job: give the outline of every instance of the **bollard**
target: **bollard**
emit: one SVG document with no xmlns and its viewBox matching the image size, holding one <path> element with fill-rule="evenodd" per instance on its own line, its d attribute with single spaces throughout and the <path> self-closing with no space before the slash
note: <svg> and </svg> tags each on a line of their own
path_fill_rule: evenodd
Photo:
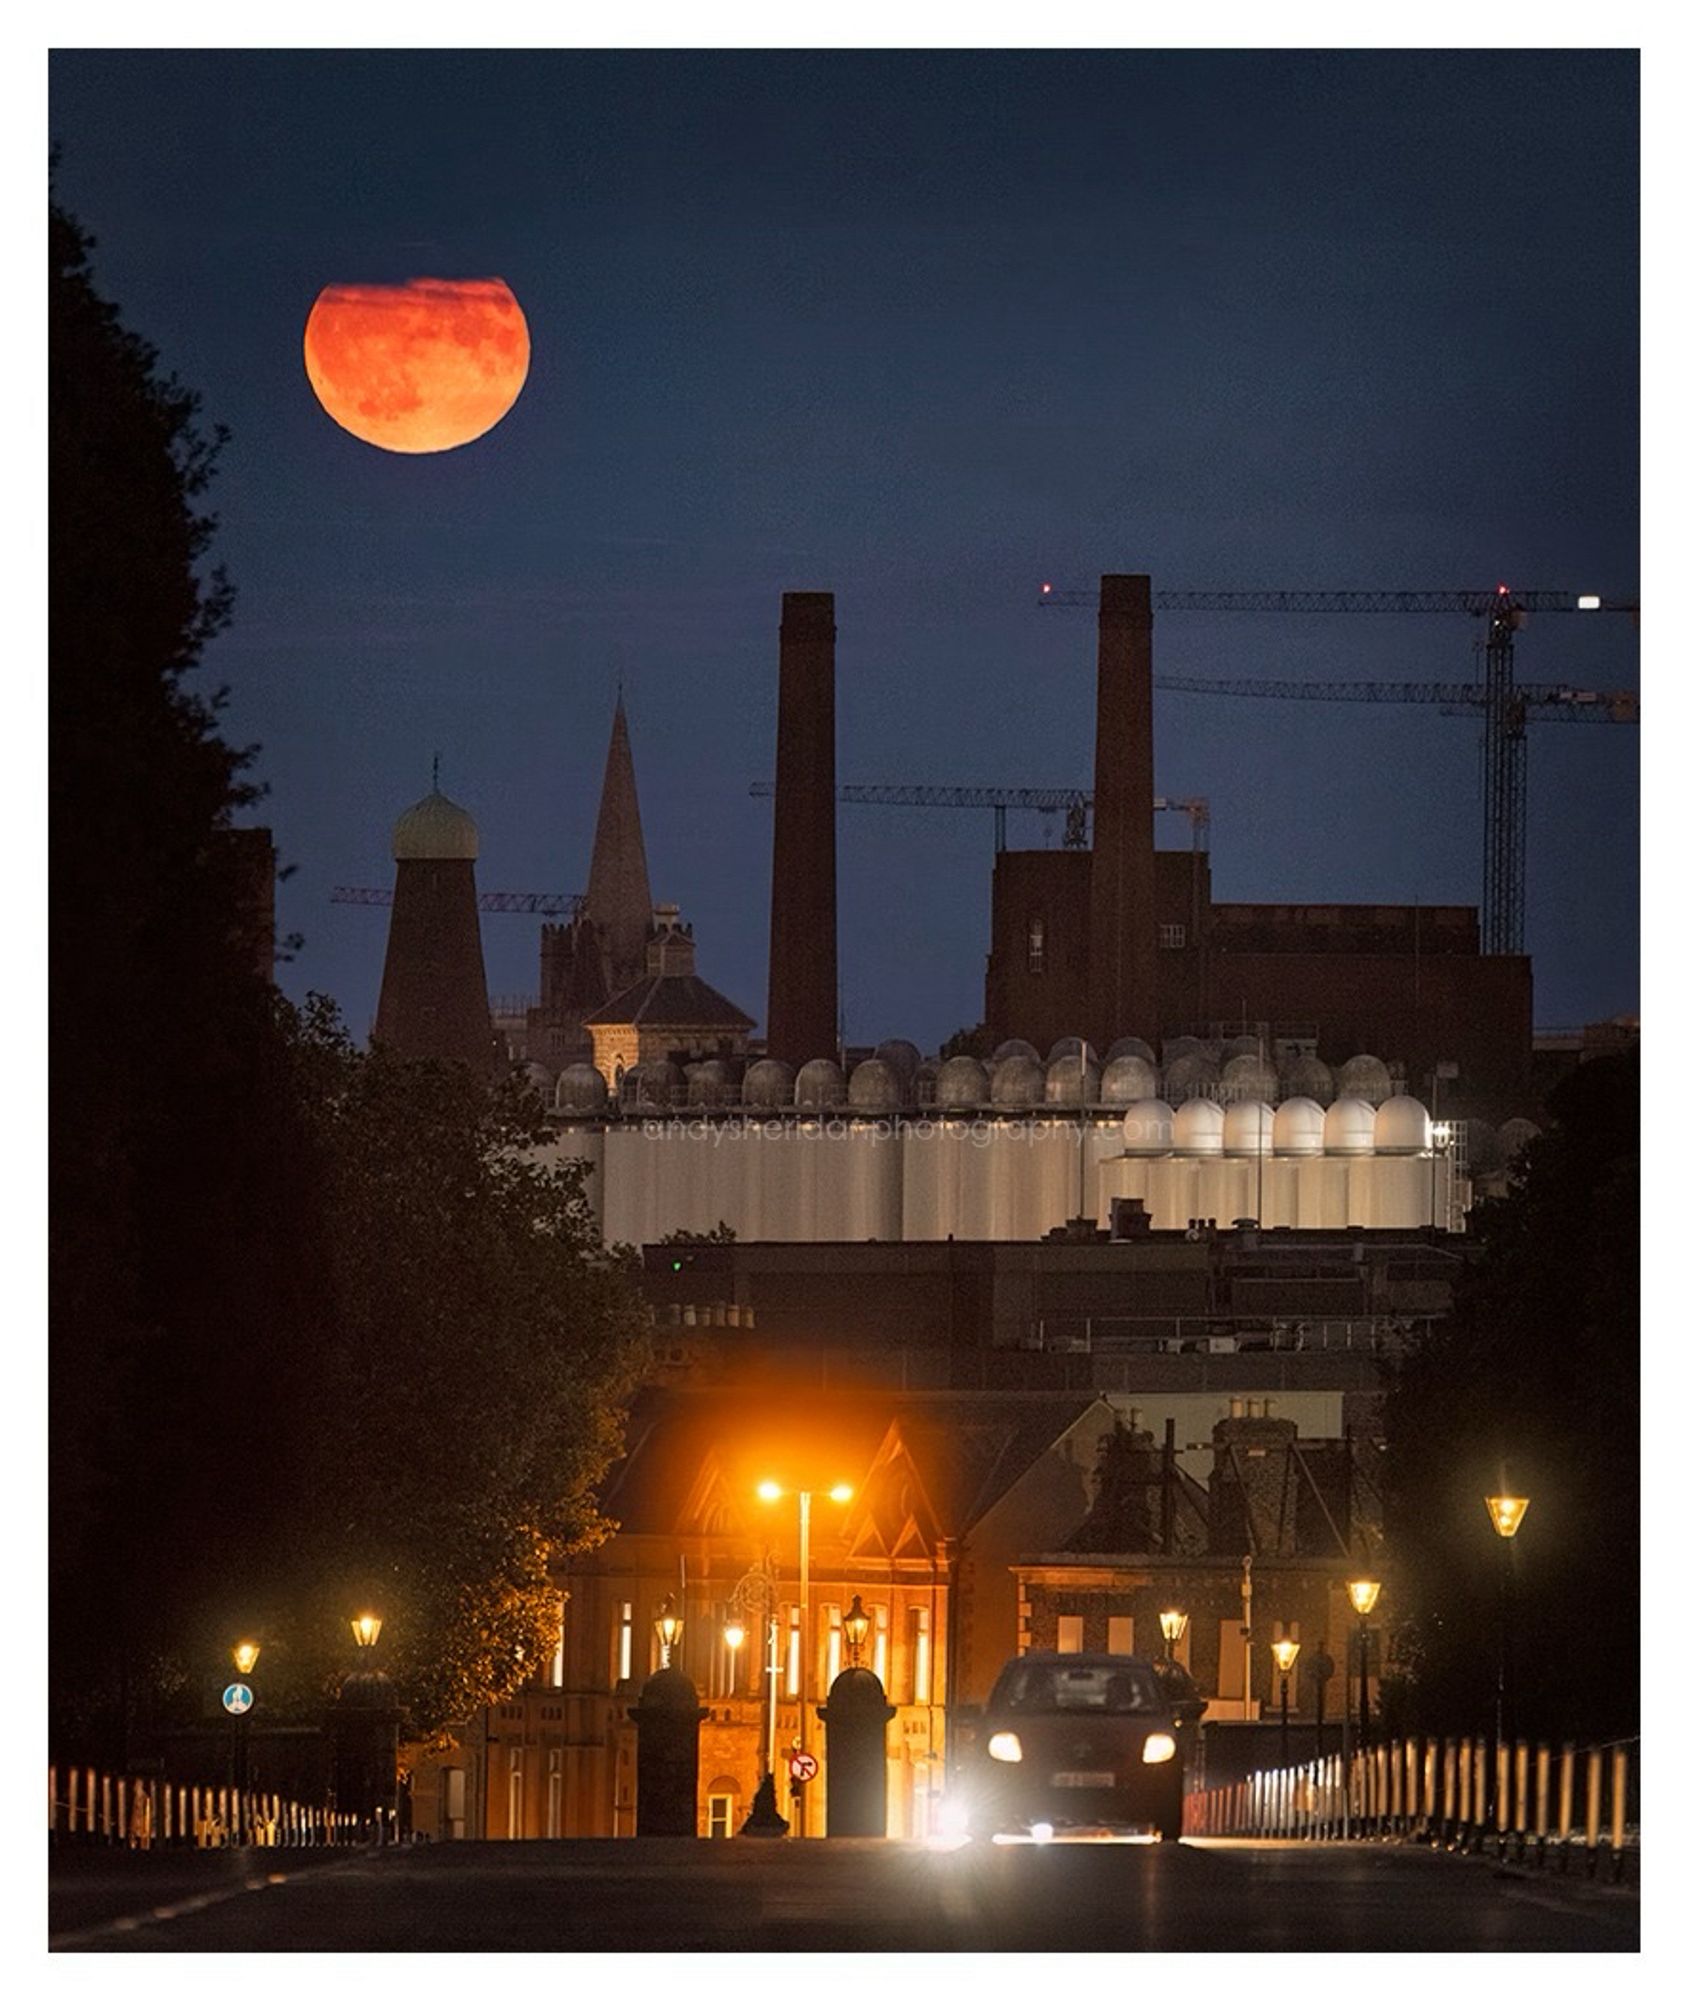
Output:
<svg viewBox="0 0 1688 2000">
<path fill-rule="evenodd" d="M 1462 1845 L 1469 1825 L 1471 1813 L 1472 1747 L 1470 1737 L 1460 1739 L 1458 1751 L 1458 1781 L 1456 1827 L 1458 1840 Z"/>
<path fill-rule="evenodd" d="M 1601 1799 L 1602 1753 L 1599 1749 L 1592 1749 L 1587 1753 L 1586 1782 L 1585 1836 L 1587 1851 L 1586 1871 L 1592 1875 L 1597 1870 Z"/>
<path fill-rule="evenodd" d="M 1453 1738 L 1446 1738 L 1442 1744 L 1442 1758 L 1444 1779 L 1443 1793 L 1442 1837 L 1445 1844 L 1451 1844 L 1457 1824 L 1456 1806 L 1458 1793 L 1458 1752 Z"/>
<path fill-rule="evenodd" d="M 1560 1765 L 1558 1856 L 1560 1873 L 1567 1867 L 1573 1811 L 1573 1800 L 1575 1776 L 1575 1745 L 1564 1745 Z"/>
<path fill-rule="evenodd" d="M 1497 1741 L 1495 1819 L 1499 1854 L 1504 1860 L 1510 1825 L 1510 1766 L 1505 1747 Z"/>
<path fill-rule="evenodd" d="M 697 1837 L 698 1733 L 706 1712 L 699 1704 L 694 1683 L 679 1668 L 667 1667 L 650 1676 L 628 1714 L 637 1731 L 636 1798 L 635 1837 Z"/>
<path fill-rule="evenodd" d="M 1536 1780 L 1535 1791 L 1536 1813 L 1535 1829 L 1536 1837 L 1536 1862 L 1538 1867 L 1544 1866 L 1548 1841 L 1551 1768 L 1551 1752 L 1546 1744 L 1538 1744 L 1536 1755 Z"/>
<path fill-rule="evenodd" d="M 1472 1825 L 1473 1844 L 1480 1853 L 1483 1849 L 1487 1819 L 1487 1740 L 1480 1738 L 1474 1743 L 1474 1787 Z"/>
<path fill-rule="evenodd" d="M 1420 1830 L 1418 1813 L 1420 1768 L 1417 1739 L 1408 1737 L 1404 1751 L 1405 1798 L 1405 1832 L 1416 1835 Z"/>
<path fill-rule="evenodd" d="M 1615 1881 L 1621 1878 L 1625 1843 L 1625 1825 L 1627 1798 L 1627 1752 L 1620 1748 L 1614 1751 L 1612 1767 L 1611 1858 L 1611 1877 Z"/>
<path fill-rule="evenodd" d="M 886 1730 L 897 1709 L 887 1702 L 881 1681 L 871 1670 L 856 1665 L 841 1672 L 833 1682 L 825 1704 L 816 1712 L 825 1729 L 825 1835 L 884 1838 L 887 1824 L 887 1787 Z"/>
<path fill-rule="evenodd" d="M 1399 1742 L 1391 1742 L 1388 1753 L 1389 1781 L 1388 1815 L 1390 1831 L 1395 1834 L 1402 1832 L 1404 1817 L 1404 1793 L 1403 1748 Z"/>
</svg>

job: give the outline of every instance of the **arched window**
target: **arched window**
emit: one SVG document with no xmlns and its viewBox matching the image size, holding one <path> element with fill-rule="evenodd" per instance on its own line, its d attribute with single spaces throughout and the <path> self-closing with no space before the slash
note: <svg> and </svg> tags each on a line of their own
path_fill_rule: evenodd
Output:
<svg viewBox="0 0 1688 2000">
<path fill-rule="evenodd" d="M 709 1839 L 721 1839 L 733 1837 L 738 1828 L 740 1791 L 737 1781 L 729 1777 L 719 1777 L 710 1782 L 706 1800 L 707 1819 L 706 1832 Z"/>
</svg>

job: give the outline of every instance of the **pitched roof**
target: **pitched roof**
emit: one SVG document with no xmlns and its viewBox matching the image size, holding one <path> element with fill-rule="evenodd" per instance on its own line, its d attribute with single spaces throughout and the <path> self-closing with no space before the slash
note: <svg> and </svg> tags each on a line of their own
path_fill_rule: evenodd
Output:
<svg viewBox="0 0 1688 2000">
<path fill-rule="evenodd" d="M 586 1017 L 587 1027 L 634 1024 L 649 1026 L 749 1028 L 753 1020 L 717 990 L 695 975 L 647 974 Z"/>
</svg>

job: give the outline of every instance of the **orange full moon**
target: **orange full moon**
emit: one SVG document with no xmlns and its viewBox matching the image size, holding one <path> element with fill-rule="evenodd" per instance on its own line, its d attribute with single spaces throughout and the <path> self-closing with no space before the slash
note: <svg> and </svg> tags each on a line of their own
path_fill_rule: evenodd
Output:
<svg viewBox="0 0 1688 2000">
<path fill-rule="evenodd" d="M 499 279 L 453 280 L 425 278 L 394 285 L 340 284 L 325 286 L 314 303 L 304 331 L 304 360 L 309 381 L 324 410 L 343 428 L 373 446 L 399 453 L 433 453 L 457 448 L 487 433 L 507 414 L 525 385 L 531 348 L 525 318 L 509 286 Z"/>
</svg>

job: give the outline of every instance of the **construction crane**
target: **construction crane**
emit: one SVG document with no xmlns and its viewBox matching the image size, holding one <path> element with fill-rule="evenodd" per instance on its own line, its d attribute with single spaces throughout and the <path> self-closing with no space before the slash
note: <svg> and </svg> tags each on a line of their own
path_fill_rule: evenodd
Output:
<svg viewBox="0 0 1688 2000">
<path fill-rule="evenodd" d="M 477 903 L 479 910 L 490 913 L 577 917 L 583 913 L 586 898 L 583 894 L 490 891 L 478 894 Z M 338 887 L 332 888 L 329 900 L 334 903 L 371 907 L 389 907 L 393 900 L 392 888 Z"/>
<path fill-rule="evenodd" d="M 1560 706 L 1540 698 L 1544 690 L 1526 690 L 1522 701 L 1514 677 L 1514 635 L 1530 613 L 1622 613 L 1639 623 L 1639 603 L 1607 601 L 1597 594 L 1558 590 L 1518 589 L 1502 584 L 1488 590 L 1161 590 L 1150 593 L 1155 610 L 1321 613 L 1459 613 L 1484 620 L 1482 684 L 1463 689 L 1448 703 L 1433 695 L 1397 695 L 1399 699 L 1431 700 L 1458 713 L 1480 712 L 1483 720 L 1482 791 L 1484 832 L 1481 943 L 1486 954 L 1514 954 L 1523 951 L 1525 895 L 1525 724 L 1532 715 L 1608 721 L 1638 720 L 1635 696 L 1622 697 L 1633 712 L 1570 714 L 1571 709 L 1598 710 L 1604 697 L 1579 694 Z M 1292 699 L 1391 699 L 1391 695 L 1312 693 L 1313 684 L 1258 683 L 1252 691 L 1280 690 Z M 1060 590 L 1046 581 L 1039 591 L 1039 604 L 1071 607 L 1097 604 L 1098 593 Z M 1366 684 L 1334 683 L 1328 685 L 1356 689 Z"/>
<path fill-rule="evenodd" d="M 1088 845 L 1088 819 L 1094 799 L 1091 790 L 1068 787 L 1020 787 L 892 785 L 844 785 L 835 794 L 841 803 L 918 808 L 922 807 L 991 808 L 995 815 L 995 849 L 1001 853 L 1007 846 L 1006 816 L 1009 809 L 1066 815 L 1062 846 L 1074 850 Z M 1189 822 L 1192 851 L 1206 851 L 1210 821 L 1209 804 L 1205 798 L 1155 798 L 1155 810 L 1183 814 Z M 751 797 L 764 798 L 775 796 L 774 784 L 760 780 L 750 786 Z"/>
</svg>

